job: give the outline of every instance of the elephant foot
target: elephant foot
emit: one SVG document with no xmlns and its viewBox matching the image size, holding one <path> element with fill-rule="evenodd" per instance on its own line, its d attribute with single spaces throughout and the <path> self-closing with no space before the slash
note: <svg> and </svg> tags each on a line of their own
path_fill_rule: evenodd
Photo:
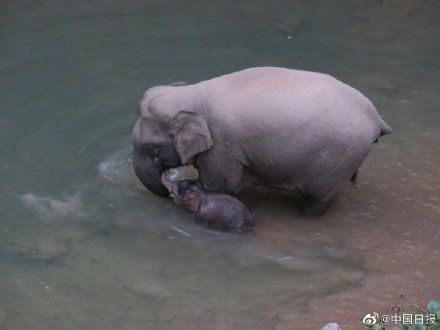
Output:
<svg viewBox="0 0 440 330">
<path fill-rule="evenodd" d="M 301 208 L 301 214 L 306 217 L 313 218 L 318 217 L 323 215 L 328 208 L 332 202 L 332 200 L 327 201 L 323 201 L 319 199 L 310 196 L 306 196 L 303 201 Z"/>
</svg>

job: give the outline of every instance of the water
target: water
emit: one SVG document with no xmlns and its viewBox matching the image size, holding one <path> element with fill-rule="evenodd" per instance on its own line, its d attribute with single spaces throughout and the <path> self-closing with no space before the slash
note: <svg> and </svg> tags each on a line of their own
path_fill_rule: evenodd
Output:
<svg viewBox="0 0 440 330">
<path fill-rule="evenodd" d="M 383 313 L 396 303 L 414 312 L 410 304 L 423 305 L 430 299 L 440 299 L 440 285 L 438 281 L 440 229 L 440 144 L 438 92 L 440 87 L 440 5 L 433 1 L 373 1 L 363 2 L 279 1 L 274 4 L 257 0 L 243 1 L 176 2 L 168 1 L 2 1 L 0 5 L 0 82 L 0 329 L 105 329 L 188 328 L 317 329 L 334 320 L 346 329 L 357 329 L 362 316 L 373 311 Z M 196 226 L 188 215 L 169 201 L 153 196 L 139 184 L 130 167 L 130 133 L 139 100 L 147 86 L 175 81 L 195 82 L 243 68 L 261 65 L 285 66 L 329 73 L 362 90 L 375 104 L 385 121 L 394 128 L 393 134 L 380 140 L 362 167 L 357 187 L 349 186 L 322 219 L 310 221 L 299 216 L 297 195 L 252 188 L 240 196 L 256 216 L 257 226 L 252 234 L 224 234 Z"/>
</svg>

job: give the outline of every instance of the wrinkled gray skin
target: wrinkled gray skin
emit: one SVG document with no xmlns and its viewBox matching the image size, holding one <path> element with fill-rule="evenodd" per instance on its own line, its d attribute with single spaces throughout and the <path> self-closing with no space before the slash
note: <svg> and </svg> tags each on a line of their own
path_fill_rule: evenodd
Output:
<svg viewBox="0 0 440 330">
<path fill-rule="evenodd" d="M 146 91 L 140 103 L 138 116 L 132 132 L 134 148 L 134 168 L 138 177 L 147 188 L 158 195 L 168 196 L 167 189 L 161 184 L 160 175 L 165 169 L 191 163 L 198 169 L 201 183 L 208 191 L 234 194 L 249 184 L 258 184 L 289 191 L 299 191 L 304 197 L 302 213 L 307 216 L 315 216 L 323 214 L 327 208 L 361 165 L 371 148 L 380 136 L 391 132 L 391 128 L 385 124 L 370 101 L 357 90 L 326 74 L 271 67 L 259 67 L 236 72 L 192 85 L 180 86 L 158 86 L 150 88 Z"/>
<path fill-rule="evenodd" d="M 241 232 L 250 230 L 254 224 L 252 216 L 243 203 L 229 195 L 209 192 L 203 187 L 199 181 L 195 180 L 176 180 L 173 176 L 172 170 L 167 170 L 161 176 L 161 181 L 177 204 L 183 206 L 186 210 L 195 215 L 195 219 L 197 223 L 205 225 L 211 228 L 232 232 Z"/>
</svg>

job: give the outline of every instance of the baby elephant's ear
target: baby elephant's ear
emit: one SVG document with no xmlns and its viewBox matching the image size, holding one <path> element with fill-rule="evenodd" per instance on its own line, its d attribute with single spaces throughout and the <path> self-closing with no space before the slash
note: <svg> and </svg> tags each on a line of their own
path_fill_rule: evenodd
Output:
<svg viewBox="0 0 440 330">
<path fill-rule="evenodd" d="M 192 112 L 180 111 L 173 119 L 175 122 L 176 132 L 174 136 L 174 146 L 181 159 L 182 164 L 186 164 L 192 157 L 211 148 L 213 143 L 209 129 L 206 122 L 200 114 Z"/>
</svg>

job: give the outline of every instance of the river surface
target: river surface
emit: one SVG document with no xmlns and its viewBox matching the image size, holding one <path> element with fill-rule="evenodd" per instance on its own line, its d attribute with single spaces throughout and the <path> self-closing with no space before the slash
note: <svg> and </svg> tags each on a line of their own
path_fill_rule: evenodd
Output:
<svg viewBox="0 0 440 330">
<path fill-rule="evenodd" d="M 435 1 L 221 1 L 115 0 L 105 1 L 1 0 L 0 13 L 0 329 L 319 329 L 329 322 L 336 322 L 344 329 L 360 329 L 363 315 L 374 312 L 384 313 L 397 304 L 408 311 L 440 297 L 440 129 L 440 4 Z M 257 227 L 250 234 L 225 234 L 196 226 L 191 217 L 169 200 L 158 198 L 142 187 L 132 172 L 130 134 L 141 95 L 149 86 L 177 81 L 195 82 L 248 67 L 263 65 L 281 66 L 329 73 L 363 91 L 373 102 L 384 119 L 395 131 L 376 144 L 360 170 L 357 186 L 349 186 L 321 219 L 309 220 L 299 216 L 297 195 L 258 188 L 246 190 L 239 196 L 256 216 Z"/>
</svg>

